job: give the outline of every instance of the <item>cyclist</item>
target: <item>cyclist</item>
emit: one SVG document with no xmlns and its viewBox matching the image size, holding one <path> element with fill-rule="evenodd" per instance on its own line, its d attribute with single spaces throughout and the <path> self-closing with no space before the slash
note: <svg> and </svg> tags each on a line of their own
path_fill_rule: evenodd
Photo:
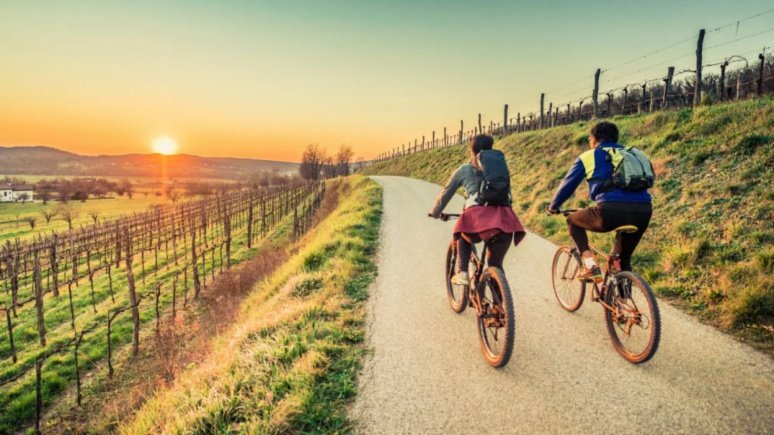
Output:
<svg viewBox="0 0 774 435">
<path fill-rule="evenodd" d="M 610 122 L 599 122 L 591 128 L 589 139 L 589 150 L 580 155 L 567 173 L 549 205 L 548 212 L 552 214 L 558 213 L 561 206 L 574 192 L 584 178 L 588 181 L 590 199 L 596 202 L 594 206 L 571 213 L 567 218 L 569 233 L 581 253 L 584 267 L 578 276 L 579 280 L 599 282 L 604 278 L 594 256 L 590 250 L 586 230 L 597 232 L 609 232 L 622 225 L 633 225 L 638 228 L 637 232 L 622 235 L 620 246 L 615 247 L 620 256 L 622 270 L 630 271 L 632 254 L 648 226 L 652 215 L 651 197 L 647 190 L 637 191 L 628 191 L 612 186 L 613 168 L 607 148 L 623 149 L 618 143 L 619 133 L 617 126 Z"/>
<path fill-rule="evenodd" d="M 471 243 L 477 243 L 488 240 L 495 236 L 499 236 L 490 242 L 487 254 L 489 266 L 502 269 L 502 263 L 512 241 L 516 246 L 522 240 L 526 233 L 517 216 L 509 205 L 482 205 L 477 202 L 478 192 L 483 180 L 483 173 L 478 158 L 480 151 L 492 150 L 494 141 L 491 136 L 482 134 L 472 138 L 469 144 L 470 160 L 456 169 L 437 198 L 429 215 L 439 219 L 443 210 L 460 186 L 464 189 L 466 199 L 464 209 L 454 228 L 454 238 L 457 242 L 458 254 L 457 272 L 452 278 L 452 284 L 468 286 L 470 282 L 468 271 L 471 253 Z"/>
</svg>

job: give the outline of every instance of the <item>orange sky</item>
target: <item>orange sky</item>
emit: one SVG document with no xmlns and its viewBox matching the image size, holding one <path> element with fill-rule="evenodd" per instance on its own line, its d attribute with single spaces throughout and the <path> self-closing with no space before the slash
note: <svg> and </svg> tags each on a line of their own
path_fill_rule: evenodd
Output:
<svg viewBox="0 0 774 435">
<path fill-rule="evenodd" d="M 621 2 L 611 9 L 602 0 L 535 2 L 492 0 L 476 2 L 423 0 L 383 2 L 352 0 L 245 1 L 213 2 L 186 0 L 117 2 L 84 0 L 77 2 L 30 0 L 0 3 L 0 145 L 47 145 L 85 154 L 150 152 L 151 141 L 162 134 L 177 139 L 182 153 L 297 161 L 307 143 L 317 143 L 332 150 L 345 143 L 354 147 L 357 156 L 369 158 L 386 149 L 448 127 L 455 132 L 462 118 L 470 127 L 480 111 L 486 123 L 501 120 L 503 103 L 511 104 L 511 113 L 535 111 L 541 90 L 549 92 L 546 100 L 561 104 L 589 95 L 594 68 L 615 65 L 628 57 L 670 44 L 706 28 L 770 8 L 770 1 L 721 2 L 705 8 L 708 2 L 655 0 L 644 9 L 641 2 Z M 603 89 L 661 75 L 660 70 L 638 71 L 684 54 L 674 65 L 690 67 L 695 42 L 690 38 L 666 51 L 603 74 Z M 707 46 L 764 30 L 771 25 L 764 17 L 708 34 Z M 770 33 L 705 52 L 706 60 L 760 47 L 774 36 Z M 633 19 L 660 23 L 659 33 L 650 26 L 631 26 Z M 589 25 L 599 19 L 606 25 Z"/>
</svg>

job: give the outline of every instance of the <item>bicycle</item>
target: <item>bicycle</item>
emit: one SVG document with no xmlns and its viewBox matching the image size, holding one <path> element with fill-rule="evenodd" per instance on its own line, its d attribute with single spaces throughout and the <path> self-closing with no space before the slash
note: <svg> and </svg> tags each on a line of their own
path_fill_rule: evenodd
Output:
<svg viewBox="0 0 774 435">
<path fill-rule="evenodd" d="M 481 350 L 487 363 L 494 368 L 501 368 L 508 363 L 513 351 L 515 331 L 515 313 L 510 289 L 503 270 L 495 267 L 485 267 L 488 247 L 491 242 L 500 235 L 496 235 L 485 242 L 480 260 L 473 243 L 471 259 L 468 267 L 471 284 L 467 290 L 463 286 L 452 284 L 452 277 L 456 274 L 457 254 L 457 243 L 453 239 L 449 245 L 446 257 L 446 283 L 448 300 L 453 311 L 460 314 L 469 306 L 476 310 L 477 326 Z M 440 219 L 444 221 L 457 218 L 460 214 L 442 214 Z"/>
<path fill-rule="evenodd" d="M 605 259 L 604 275 L 601 285 L 595 282 L 584 282 L 575 278 L 582 265 L 581 254 L 576 247 L 560 246 L 554 257 L 552 267 L 552 282 L 555 296 L 560 305 L 568 312 L 574 312 L 579 309 L 583 302 L 587 284 L 593 284 L 590 296 L 591 301 L 601 303 L 608 332 L 617 352 L 626 360 L 636 364 L 645 362 L 652 358 L 658 348 L 661 332 L 661 326 L 659 309 L 651 288 L 645 280 L 634 272 L 621 270 L 620 256 L 616 249 L 623 234 L 637 232 L 637 226 L 625 225 L 614 229 L 616 236 L 612 251 L 607 255 L 595 247 L 590 245 L 592 250 Z M 577 210 L 568 209 L 557 211 L 565 216 Z"/>
</svg>

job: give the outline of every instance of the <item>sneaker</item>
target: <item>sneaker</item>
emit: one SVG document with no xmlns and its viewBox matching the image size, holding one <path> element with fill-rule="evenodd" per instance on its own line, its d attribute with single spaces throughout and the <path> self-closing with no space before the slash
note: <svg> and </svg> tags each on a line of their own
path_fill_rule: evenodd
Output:
<svg viewBox="0 0 774 435">
<path fill-rule="evenodd" d="M 603 276 L 600 268 L 596 264 L 591 268 L 586 268 L 584 267 L 582 271 L 577 275 L 577 279 L 583 282 L 594 282 L 599 283 L 603 281 Z"/>
<path fill-rule="evenodd" d="M 451 280 L 452 284 L 457 285 L 466 286 L 470 286 L 469 275 L 467 272 L 459 272 L 453 276 Z"/>
</svg>

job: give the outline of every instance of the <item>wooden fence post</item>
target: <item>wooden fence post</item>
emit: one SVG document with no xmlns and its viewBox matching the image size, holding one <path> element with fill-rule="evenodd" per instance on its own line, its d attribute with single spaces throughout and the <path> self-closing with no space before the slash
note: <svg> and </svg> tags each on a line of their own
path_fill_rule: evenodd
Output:
<svg viewBox="0 0 774 435">
<path fill-rule="evenodd" d="M 591 117 L 595 118 L 598 116 L 598 102 L 599 84 L 599 80 L 601 72 L 601 69 L 598 68 L 595 73 L 594 78 L 594 86 L 592 96 L 593 112 Z"/>
<path fill-rule="evenodd" d="M 623 99 L 621 111 L 621 114 L 626 114 L 626 109 L 628 93 L 628 86 L 625 86 L 623 89 Z"/>
<path fill-rule="evenodd" d="M 42 416 L 42 408 L 43 402 L 42 393 L 41 376 L 42 364 L 42 360 L 36 358 L 35 362 L 36 384 L 36 402 L 35 425 L 35 431 L 36 435 L 42 434 L 40 424 Z"/>
<path fill-rule="evenodd" d="M 7 305 L 4 308 L 7 326 L 9 342 L 9 347 L 11 352 L 13 364 L 17 362 L 17 356 L 14 342 L 13 331 L 13 327 L 10 310 Z"/>
<path fill-rule="evenodd" d="M 705 35 L 705 29 L 701 29 L 699 35 L 697 43 L 696 56 L 696 80 L 694 92 L 693 106 L 696 106 L 700 104 L 702 96 L 702 65 L 703 47 L 703 43 Z"/>
<path fill-rule="evenodd" d="M 505 103 L 504 107 L 503 124 L 503 134 L 507 134 L 508 128 L 508 115 L 509 105 Z"/>
<path fill-rule="evenodd" d="M 37 326 L 39 334 L 40 342 L 41 347 L 46 347 L 46 331 L 44 319 L 43 292 L 44 290 L 42 284 L 39 251 L 36 250 L 34 254 L 33 277 L 33 282 L 35 298 L 35 303 L 37 318 Z"/>
<path fill-rule="evenodd" d="M 482 121 L 482 116 L 480 112 L 478 115 L 478 134 L 483 134 Z"/>
<path fill-rule="evenodd" d="M 638 114 L 640 114 L 644 113 L 645 108 L 645 104 L 647 93 L 647 83 L 643 83 L 641 86 L 641 98 L 638 107 Z"/>
<path fill-rule="evenodd" d="M 53 295 L 56 299 L 59 297 L 58 264 L 57 253 L 56 249 L 57 243 L 57 234 L 53 233 L 50 251 L 50 266 L 51 270 L 50 274 L 52 277 L 52 287 Z"/>
<path fill-rule="evenodd" d="M 721 63 L 720 67 L 721 71 L 719 81 L 719 95 L 720 101 L 724 101 L 725 99 L 725 78 L 726 68 L 730 62 L 726 61 L 722 63 Z"/>
<path fill-rule="evenodd" d="M 540 98 L 540 112 L 539 125 L 539 129 L 542 129 L 544 126 L 544 101 L 545 93 L 541 93 Z"/>
<path fill-rule="evenodd" d="M 664 80 L 665 83 L 664 88 L 662 102 L 662 111 L 668 107 L 668 93 L 671 85 L 675 67 L 671 66 L 668 69 L 668 73 L 666 78 Z"/>
<path fill-rule="evenodd" d="M 132 268 L 132 239 L 129 232 L 129 228 L 125 228 L 124 232 L 126 252 L 125 262 L 129 295 L 129 299 L 131 306 L 131 311 L 133 328 L 132 345 L 132 355 L 137 356 L 139 352 L 139 337 L 140 319 L 139 314 L 138 301 L 136 292 L 134 276 Z"/>
<path fill-rule="evenodd" d="M 761 96 L 763 93 L 763 82 L 764 64 L 765 58 L 764 53 L 760 53 L 758 57 L 760 61 L 759 66 L 758 77 L 756 80 L 756 91 L 758 96 Z"/>
</svg>

